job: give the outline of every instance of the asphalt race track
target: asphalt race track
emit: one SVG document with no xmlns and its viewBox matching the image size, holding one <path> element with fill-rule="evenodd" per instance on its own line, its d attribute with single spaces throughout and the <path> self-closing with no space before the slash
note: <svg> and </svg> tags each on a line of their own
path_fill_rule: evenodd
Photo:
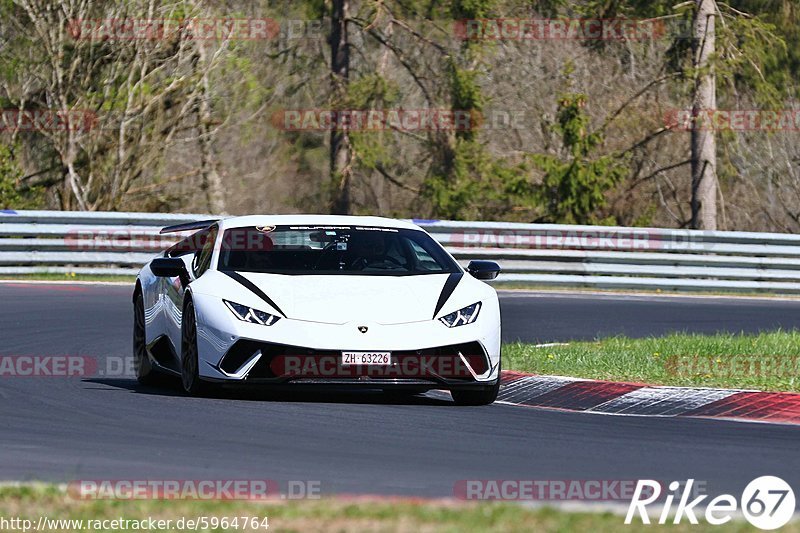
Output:
<svg viewBox="0 0 800 533">
<path fill-rule="evenodd" d="M 705 481 L 709 493 L 738 492 L 754 477 L 777 474 L 794 486 L 800 485 L 800 427 L 693 419 L 621 417 L 562 412 L 500 405 L 470 408 L 456 407 L 437 392 L 405 402 L 394 402 L 374 393 L 260 396 L 233 394 L 226 398 L 198 399 L 184 397 L 176 387 L 141 388 L 132 379 L 99 376 L 90 378 L 0 377 L 0 480 L 151 479 L 231 479 L 320 480 L 323 494 L 375 494 L 450 497 L 458 479 L 625 480 L 644 478 Z M 800 327 L 800 301 L 710 299 L 547 294 L 543 295 L 503 295 L 504 339 L 546 342 L 620 334 L 640 336 L 676 331 L 752 331 Z M 0 355 L 87 355 L 103 359 L 130 356 L 131 308 L 128 287 L 0 284 Z"/>
</svg>

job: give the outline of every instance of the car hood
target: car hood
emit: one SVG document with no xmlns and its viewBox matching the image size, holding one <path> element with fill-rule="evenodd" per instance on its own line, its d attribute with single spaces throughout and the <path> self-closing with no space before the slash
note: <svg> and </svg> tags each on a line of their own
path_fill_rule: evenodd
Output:
<svg viewBox="0 0 800 533">
<path fill-rule="evenodd" d="M 257 287 L 290 319 L 339 324 L 355 321 L 367 321 L 383 324 L 393 324 L 413 322 L 433 319 L 437 304 L 450 274 L 434 274 L 410 276 L 304 275 L 286 275 L 239 272 L 238 274 Z"/>
</svg>

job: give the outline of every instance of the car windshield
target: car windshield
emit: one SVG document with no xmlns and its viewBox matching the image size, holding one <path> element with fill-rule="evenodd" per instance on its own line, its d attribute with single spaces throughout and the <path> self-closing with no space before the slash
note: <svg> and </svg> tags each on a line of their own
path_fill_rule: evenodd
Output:
<svg viewBox="0 0 800 533">
<path fill-rule="evenodd" d="M 218 270 L 287 274 L 332 274 L 379 275 L 416 275 L 460 272 L 458 265 L 427 233 L 417 230 L 377 227 L 345 226 L 260 226 L 227 229 L 222 237 Z"/>
</svg>

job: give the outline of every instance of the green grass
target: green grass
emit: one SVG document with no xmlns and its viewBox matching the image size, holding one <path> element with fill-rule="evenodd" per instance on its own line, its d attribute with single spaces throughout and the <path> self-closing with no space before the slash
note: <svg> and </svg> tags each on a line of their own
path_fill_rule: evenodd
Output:
<svg viewBox="0 0 800 533">
<path fill-rule="evenodd" d="M 181 518 L 242 516 L 268 518 L 269 531 L 335 531 L 339 532 L 386 531 L 409 532 L 563 532 L 579 531 L 614 532 L 622 530 L 634 532 L 650 532 L 667 528 L 661 526 L 625 525 L 623 516 L 609 513 L 569 513 L 550 508 L 531 508 L 516 504 L 373 500 L 339 500 L 332 498 L 300 501 L 264 503 L 225 501 L 165 501 L 147 500 L 125 501 L 80 501 L 72 499 L 54 486 L 0 489 L 0 517 L 29 519 L 36 523 L 40 516 L 56 519 L 143 519 L 148 518 L 177 520 Z M 670 526 L 668 530 L 679 532 L 702 532 L 753 531 L 745 522 L 738 521 L 719 527 L 705 524 Z M 798 525 L 792 522 L 783 531 L 800 532 Z"/>
<path fill-rule="evenodd" d="M 560 375 L 604 380 L 642 382 L 652 384 L 752 389 L 776 391 L 800 391 L 800 331 L 780 331 L 755 335 L 741 335 L 721 334 L 709 336 L 690 334 L 675 334 L 663 337 L 640 339 L 617 337 L 590 342 L 572 342 L 567 345 L 538 348 L 529 344 L 516 343 L 503 345 L 504 369 L 551 375 Z"/>
</svg>

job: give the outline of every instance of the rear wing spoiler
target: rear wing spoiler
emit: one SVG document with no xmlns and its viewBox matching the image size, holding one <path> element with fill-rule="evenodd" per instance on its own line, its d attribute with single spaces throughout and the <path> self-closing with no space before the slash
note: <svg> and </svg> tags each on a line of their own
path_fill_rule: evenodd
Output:
<svg viewBox="0 0 800 533">
<path fill-rule="evenodd" d="M 211 220 L 205 220 L 186 223 L 165 227 L 158 233 L 163 234 L 180 232 L 198 230 L 206 229 L 219 221 L 219 219 L 215 219 Z"/>
</svg>

